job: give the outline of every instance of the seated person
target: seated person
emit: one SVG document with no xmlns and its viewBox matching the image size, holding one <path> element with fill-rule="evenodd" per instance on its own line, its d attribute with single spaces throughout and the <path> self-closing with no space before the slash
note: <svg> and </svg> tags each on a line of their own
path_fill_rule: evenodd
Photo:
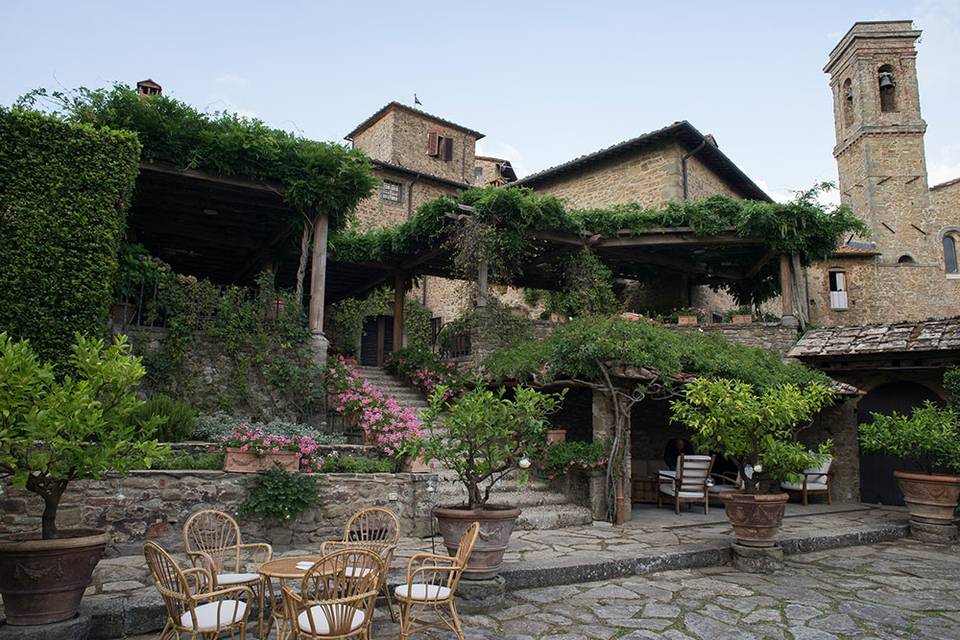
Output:
<svg viewBox="0 0 960 640">
<path fill-rule="evenodd" d="M 675 438 L 668 441 L 665 448 L 663 459 L 669 470 L 676 470 L 679 455 L 693 455 L 695 451 L 691 444 L 683 438 Z"/>
</svg>

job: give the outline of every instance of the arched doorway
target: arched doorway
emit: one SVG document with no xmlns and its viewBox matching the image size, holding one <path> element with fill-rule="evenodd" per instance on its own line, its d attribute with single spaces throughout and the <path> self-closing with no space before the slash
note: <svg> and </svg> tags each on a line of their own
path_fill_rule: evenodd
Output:
<svg viewBox="0 0 960 640">
<path fill-rule="evenodd" d="M 928 387 L 913 382 L 897 381 L 878 386 L 865 395 L 858 404 L 857 411 L 858 425 L 872 421 L 872 412 L 887 415 L 894 413 L 909 414 L 912 408 L 920 405 L 927 400 L 939 405 L 943 403 L 938 395 Z M 893 477 L 893 472 L 897 470 L 919 471 L 919 468 L 891 456 L 871 455 L 860 454 L 860 484 L 862 501 L 868 503 L 893 504 L 900 505 L 904 504 L 902 495 Z"/>
</svg>

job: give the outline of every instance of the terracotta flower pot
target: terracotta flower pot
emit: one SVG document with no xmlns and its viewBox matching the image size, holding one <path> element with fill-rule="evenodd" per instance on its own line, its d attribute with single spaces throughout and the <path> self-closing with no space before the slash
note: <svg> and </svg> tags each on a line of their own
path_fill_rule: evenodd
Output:
<svg viewBox="0 0 960 640">
<path fill-rule="evenodd" d="M 463 576 L 466 579 L 483 579 L 495 577 L 502 566 L 503 556 L 516 521 L 521 513 L 521 509 L 504 506 L 487 505 L 483 510 L 472 510 L 461 507 L 434 507 L 433 514 L 438 520 L 440 533 L 450 555 L 456 555 L 460 538 L 473 521 L 480 522 L 480 534 L 474 547 Z"/>
<path fill-rule="evenodd" d="M 752 315 L 746 314 L 737 314 L 732 316 L 732 324 L 752 324 L 753 320 Z"/>
<path fill-rule="evenodd" d="M 260 455 L 247 451 L 241 451 L 239 448 L 225 448 L 224 471 L 242 473 L 254 473 L 269 470 L 277 465 L 289 472 L 297 472 L 299 468 L 299 460 L 295 451 L 283 451 L 276 453 L 267 453 Z"/>
<path fill-rule="evenodd" d="M 7 624 L 14 626 L 48 624 L 69 619 L 77 613 L 84 592 L 91 582 L 92 573 L 110 539 L 109 534 L 98 530 L 61 530 L 57 539 L 41 540 L 38 533 L 0 541 L 0 595 L 2 595 Z"/>
<path fill-rule="evenodd" d="M 697 325 L 699 320 L 698 316 L 694 315 L 682 315 L 678 316 L 678 320 L 677 324 L 681 326 L 690 326 Z"/>
<path fill-rule="evenodd" d="M 912 520 L 921 523 L 951 526 L 954 521 L 954 513 L 960 499 L 960 477 L 953 476 L 895 471 L 894 475 L 902 492 Z"/>
<path fill-rule="evenodd" d="M 565 442 L 566 433 L 566 429 L 556 429 L 554 430 L 547 430 L 546 435 L 546 444 L 548 445 L 561 443 Z"/>
<path fill-rule="evenodd" d="M 727 518 L 733 527 L 736 539 L 739 544 L 752 547 L 775 547 L 777 534 L 782 524 L 786 504 L 789 498 L 788 494 L 760 494 L 730 493 L 723 496 Z"/>
<path fill-rule="evenodd" d="M 401 472 L 410 473 L 427 473 L 432 472 L 432 468 L 428 462 L 424 462 L 418 458 L 409 457 L 404 458 L 400 468 Z"/>
</svg>

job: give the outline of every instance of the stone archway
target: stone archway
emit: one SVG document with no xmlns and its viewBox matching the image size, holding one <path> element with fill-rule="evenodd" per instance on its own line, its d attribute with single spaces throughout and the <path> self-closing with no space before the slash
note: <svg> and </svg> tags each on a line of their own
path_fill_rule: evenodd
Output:
<svg viewBox="0 0 960 640">
<path fill-rule="evenodd" d="M 902 414 L 910 412 L 912 408 L 920 405 L 927 400 L 939 405 L 944 402 L 935 391 L 924 385 L 908 381 L 895 381 L 879 385 L 867 393 L 857 405 L 857 423 L 861 424 L 872 421 L 871 413 L 889 415 L 895 411 Z M 914 471 L 919 469 L 912 465 L 891 456 L 869 455 L 860 454 L 860 484 L 862 502 L 903 505 L 903 497 L 893 477 L 893 471 L 900 470 Z"/>
</svg>

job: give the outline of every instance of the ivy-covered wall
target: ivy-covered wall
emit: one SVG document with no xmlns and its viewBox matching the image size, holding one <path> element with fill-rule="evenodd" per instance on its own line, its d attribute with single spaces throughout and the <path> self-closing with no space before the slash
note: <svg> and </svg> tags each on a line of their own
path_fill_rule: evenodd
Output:
<svg viewBox="0 0 960 640">
<path fill-rule="evenodd" d="M 0 109 L 0 329 L 18 338 L 28 338 L 42 359 L 60 360 L 65 355 L 76 331 L 94 335 L 103 333 L 117 264 L 117 251 L 125 226 L 125 217 L 138 169 L 140 145 L 135 134 L 67 123 L 57 118 L 29 111 Z"/>
</svg>

